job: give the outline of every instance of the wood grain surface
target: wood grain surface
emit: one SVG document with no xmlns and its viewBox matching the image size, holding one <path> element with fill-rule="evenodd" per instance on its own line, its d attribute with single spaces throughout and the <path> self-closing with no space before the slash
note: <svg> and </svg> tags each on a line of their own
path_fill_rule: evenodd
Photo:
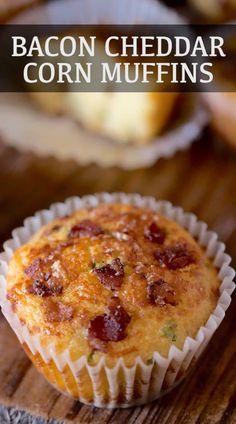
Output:
<svg viewBox="0 0 236 424">
<path fill-rule="evenodd" d="M 23 219 L 39 209 L 47 207 L 53 202 L 63 200 L 69 196 L 86 194 L 101 191 L 115 191 L 138 192 L 144 195 L 152 195 L 159 199 L 167 199 L 189 211 L 196 213 L 199 218 L 207 222 L 212 229 L 218 232 L 221 239 L 226 242 L 228 253 L 232 255 L 234 267 L 236 259 L 236 155 L 218 142 L 214 141 L 212 135 L 206 131 L 201 140 L 196 141 L 189 151 L 176 154 L 172 159 L 161 160 L 152 168 L 133 171 L 123 171 L 116 168 L 102 169 L 92 165 L 83 167 L 71 162 L 58 162 L 53 159 L 39 159 L 30 154 L 21 153 L 0 143 L 0 239 L 1 243 L 10 236 L 11 230 L 22 223 Z M 35 416 L 59 419 L 66 423 L 107 424 L 154 424 L 231 424 L 236 423 L 236 303 L 235 298 L 227 315 L 193 373 L 176 389 L 161 399 L 146 406 L 121 410 L 111 410 L 92 408 L 81 404 L 59 394 L 41 377 L 25 355 L 4 318 L 0 317 L 0 404 L 15 407 L 28 412 Z"/>
</svg>

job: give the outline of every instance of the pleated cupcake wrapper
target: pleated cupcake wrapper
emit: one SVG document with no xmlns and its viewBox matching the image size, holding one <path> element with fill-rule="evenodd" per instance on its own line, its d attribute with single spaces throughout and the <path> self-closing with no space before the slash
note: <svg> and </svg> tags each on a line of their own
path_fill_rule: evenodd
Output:
<svg viewBox="0 0 236 424">
<path fill-rule="evenodd" d="M 127 144 L 114 141 L 105 136 L 97 134 L 84 128 L 68 116 L 52 116 L 32 107 L 32 103 L 22 93 L 5 93 L 0 96 L 0 131 L 5 142 L 24 151 L 30 151 L 41 157 L 54 156 L 60 160 L 74 160 L 83 165 L 94 163 L 104 167 L 117 166 L 126 169 L 133 169 L 150 166 L 162 157 L 172 157 L 178 150 L 186 150 L 201 133 L 210 118 L 197 97 L 185 92 L 178 119 L 169 121 L 169 127 L 161 134 L 155 137 L 148 143 L 144 145 Z M 185 23 L 184 19 L 177 13 L 156 0 L 61 0 L 56 2 L 50 2 L 40 7 L 41 13 L 35 13 L 33 9 L 25 14 L 26 23 L 33 24 L 106 24 L 116 25 L 151 24 L 173 25 Z M 20 17 L 15 21 L 20 23 Z M 11 125 L 14 120 L 15 125 Z"/>
<path fill-rule="evenodd" d="M 185 213 L 181 208 L 175 207 L 170 203 L 165 201 L 157 201 L 152 197 L 142 197 L 136 194 L 115 193 L 115 194 L 102 193 L 81 197 L 73 197 L 68 199 L 63 203 L 53 204 L 50 209 L 37 212 L 35 216 L 25 219 L 23 227 L 15 229 L 12 234 L 13 238 L 4 244 L 4 252 L 0 256 L 1 269 L 0 274 L 0 303 L 2 311 L 18 338 L 21 344 L 26 344 L 33 355 L 39 353 L 45 364 L 52 360 L 61 373 L 68 366 L 78 386 L 80 385 L 79 371 L 86 368 L 91 380 L 93 391 L 93 404 L 99 407 L 125 407 L 144 403 L 157 398 L 177 384 L 193 366 L 207 345 L 213 334 L 220 324 L 231 301 L 231 295 L 235 287 L 233 280 L 236 272 L 229 266 L 231 259 L 225 252 L 225 245 L 218 240 L 217 234 L 208 230 L 206 224 L 197 220 L 194 214 Z M 116 364 L 112 369 L 106 366 L 105 355 L 96 366 L 92 366 L 85 355 L 75 362 L 71 360 L 69 350 L 65 350 L 60 355 L 56 353 L 55 345 L 51 344 L 47 347 L 42 346 L 39 336 L 30 334 L 26 326 L 22 324 L 19 320 L 6 296 L 6 279 L 9 261 L 16 249 L 28 241 L 31 236 L 45 224 L 59 217 L 72 213 L 80 208 L 95 206 L 102 203 L 115 203 L 130 204 L 151 209 L 162 214 L 175 221 L 189 232 L 205 250 L 208 257 L 212 258 L 214 264 L 219 270 L 218 277 L 221 283 L 220 288 L 220 295 L 217 306 L 205 325 L 200 328 L 195 338 L 187 337 L 181 350 L 172 345 L 166 358 L 162 356 L 156 351 L 153 355 L 153 363 L 149 365 L 145 364 L 141 358 L 137 357 L 132 367 L 127 367 L 121 357 Z M 101 371 L 105 373 L 109 390 L 109 396 L 105 403 L 100 391 L 100 379 Z M 125 401 L 119 404 L 119 376 L 122 371 L 123 377 L 123 386 L 125 390 Z M 134 396 L 134 391 L 138 384 L 139 390 L 138 398 Z M 87 403 L 87 399 L 79 398 L 82 402 Z M 70 393 L 70 386 L 66 387 Z"/>
</svg>

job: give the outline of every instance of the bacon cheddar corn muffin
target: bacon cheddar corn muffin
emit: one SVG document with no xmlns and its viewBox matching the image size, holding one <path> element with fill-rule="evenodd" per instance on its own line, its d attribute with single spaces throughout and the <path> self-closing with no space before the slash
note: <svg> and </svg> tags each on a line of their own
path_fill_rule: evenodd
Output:
<svg viewBox="0 0 236 424">
<path fill-rule="evenodd" d="M 33 354 L 25 342 L 24 348 L 38 368 L 53 385 L 63 392 L 88 403 L 93 402 L 95 390 L 104 405 L 109 400 L 121 404 L 127 400 L 127 388 L 124 383 L 125 374 L 121 371 L 115 389 L 111 392 L 112 379 L 100 365 L 105 362 L 108 368 L 116 367 L 120 359 L 130 371 L 139 357 L 142 362 L 129 382 L 131 388 L 134 383 L 129 402 L 144 396 L 143 387 L 149 369 L 154 370 L 156 353 L 164 365 L 172 345 L 182 350 L 187 336 L 194 338 L 202 325 L 203 327 L 216 306 L 219 296 L 219 282 L 216 269 L 204 251 L 189 233 L 172 220 L 150 209 L 124 204 L 101 204 L 95 207 L 82 208 L 71 215 L 59 218 L 42 227 L 28 242 L 16 250 L 10 261 L 7 279 L 7 297 L 22 325 L 27 327 L 31 338 L 40 341 L 41 351 L 55 347 L 53 358 L 47 359 L 38 351 Z M 150 376 L 148 386 L 158 393 L 157 381 Z M 77 364 L 77 371 L 72 371 L 70 363 Z M 67 360 L 56 360 L 66 352 Z M 158 373 L 163 365 L 158 364 Z"/>
</svg>

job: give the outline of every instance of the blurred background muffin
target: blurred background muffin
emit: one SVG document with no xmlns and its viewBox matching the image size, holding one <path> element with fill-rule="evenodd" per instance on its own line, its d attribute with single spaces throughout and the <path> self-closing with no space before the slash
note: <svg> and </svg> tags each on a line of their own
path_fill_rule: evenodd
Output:
<svg viewBox="0 0 236 424">
<path fill-rule="evenodd" d="M 214 135 L 217 135 L 219 140 L 225 142 L 231 147 L 236 148 L 236 42 L 235 25 L 231 25 L 230 36 L 226 35 L 228 30 L 223 29 L 222 31 L 218 28 L 219 34 L 225 35 L 224 42 L 224 50 L 226 50 L 226 56 L 220 60 L 212 59 L 214 68 L 215 86 L 213 92 L 204 92 L 203 95 L 205 106 L 210 114 L 210 126 Z M 208 31 L 207 24 L 221 24 L 233 23 L 236 18 L 236 0 L 189 0 L 185 1 L 171 0 L 164 0 L 164 3 L 169 5 L 186 15 L 190 24 L 204 24 L 206 34 Z M 212 27 L 212 32 L 217 31 L 217 27 Z"/>
<path fill-rule="evenodd" d="M 40 89 L 43 89 L 40 83 L 37 84 L 36 91 L 29 93 L 34 105 L 38 106 L 44 111 L 51 114 L 58 115 L 63 114 L 73 119 L 87 129 L 106 137 L 111 140 L 119 143 L 148 144 L 167 127 L 171 120 L 176 118 L 173 112 L 179 93 L 175 92 L 164 92 L 168 89 L 169 81 L 165 81 L 160 87 L 159 91 L 137 92 L 121 92 L 117 91 L 117 85 L 114 81 L 109 83 L 109 91 L 91 92 L 73 91 L 73 84 L 67 87 L 67 92 L 54 92 L 50 93 L 40 92 Z M 96 73 L 97 67 L 103 62 L 107 62 L 107 57 L 104 52 L 104 45 L 99 33 L 97 35 L 97 50 L 98 54 L 95 56 L 93 65 Z M 130 57 L 126 60 L 130 62 L 129 75 L 135 75 L 134 58 Z M 109 63 L 113 66 L 122 62 L 123 58 L 109 58 Z M 82 64 L 91 61 L 90 57 L 86 56 L 82 58 Z M 151 82 L 156 90 L 155 78 L 152 77 Z M 36 62 L 40 64 L 40 58 L 36 58 Z M 141 62 L 141 58 L 137 59 Z"/>
<path fill-rule="evenodd" d="M 187 98 L 186 94 L 180 96 L 177 92 L 165 92 L 167 86 L 162 87 L 162 91 L 146 93 L 142 92 L 124 93 L 117 92 L 113 83 L 112 92 L 88 93 L 70 91 L 66 93 L 53 93 L 36 92 L 28 93 L 31 100 L 30 108 L 44 112 L 50 116 L 54 117 L 64 116 L 79 124 L 93 134 L 98 135 L 109 141 L 113 141 L 119 144 L 128 144 L 140 146 L 150 144 L 156 141 L 178 121 L 181 114 L 181 104 L 183 98 Z M 223 21 L 235 17 L 236 0 L 210 0 L 206 2 L 199 0 L 189 0 L 184 2 L 169 0 L 162 2 L 173 8 L 171 9 L 162 7 L 157 0 L 150 1 L 142 2 L 147 13 L 149 3 L 155 13 L 148 11 L 149 17 L 142 12 L 137 20 L 139 23 L 143 13 L 145 22 L 163 23 L 162 17 L 166 21 L 170 16 L 170 23 L 185 22 L 178 19 L 181 14 L 188 15 L 189 22 Z M 223 140 L 227 141 L 231 146 L 235 146 L 235 73 L 236 69 L 232 69 L 232 64 L 228 65 L 225 58 L 222 63 L 217 63 L 215 68 L 217 86 L 223 91 L 222 87 L 226 87 L 225 93 L 203 93 L 205 108 L 210 112 L 211 126 Z M 36 4 L 43 4 L 41 8 L 37 9 L 34 18 L 45 16 L 45 23 L 53 22 L 54 15 L 63 21 L 67 3 L 62 0 L 51 2 L 31 0 L 23 0 L 11 2 L 6 0 L 0 4 L 3 20 L 16 12 Z M 26 14 L 19 14 L 18 22 L 24 22 L 28 19 Z M 158 21 L 158 14 L 159 6 L 162 15 Z M 70 6 L 76 7 L 76 2 L 70 1 Z M 173 9 L 179 11 L 176 15 L 172 14 Z M 197 100 L 198 92 L 192 96 Z M 77 14 L 70 12 L 70 17 Z M 68 139 L 72 138 L 68 131 Z M 235 38 L 231 47 L 235 45 Z M 31 20 L 33 15 L 29 15 Z"/>
<path fill-rule="evenodd" d="M 39 0 L 0 0 L 0 23 L 4 22 L 5 21 L 9 18 L 13 16 L 14 14 L 24 10 L 33 5 L 39 2 Z"/>
<path fill-rule="evenodd" d="M 201 23 L 202 22 L 207 23 L 211 22 L 212 23 L 222 22 L 235 19 L 236 17 L 236 0 L 162 0 L 165 4 L 169 6 L 177 9 L 191 20 L 195 22 Z"/>
<path fill-rule="evenodd" d="M 70 89 L 66 92 L 41 92 L 38 86 L 38 91 L 4 98 L 0 103 L 0 113 L 2 113 L 4 123 L 0 124 L 0 131 L 3 131 L 4 137 L 10 144 L 39 153 L 40 145 L 45 156 L 47 152 L 61 158 L 69 157 L 76 159 L 80 163 L 96 162 L 100 165 L 115 165 L 129 167 L 149 166 L 161 157 L 173 155 L 177 150 L 187 148 L 200 133 L 208 118 L 199 102 L 198 96 L 190 93 L 177 93 L 181 90 L 177 85 L 176 92 L 167 92 L 168 81 L 160 87 L 160 91 L 141 92 L 118 92 L 114 83 L 110 92 L 77 92 Z M 156 0 L 142 0 L 142 3 L 135 1 L 128 3 L 124 0 L 118 4 L 116 1 L 110 2 L 108 9 L 105 0 L 98 5 L 95 1 L 81 2 L 79 10 L 77 1 L 71 0 L 69 3 L 61 0 L 50 2 L 43 2 L 41 6 L 23 14 L 19 14 L 13 22 L 20 23 L 70 23 L 75 25 L 88 22 L 87 27 L 92 24 L 105 22 L 103 9 L 106 5 L 106 21 L 113 25 L 122 23 L 131 24 L 135 22 L 149 24 L 177 24 L 185 22 L 182 17 Z M 20 123 L 16 132 L 11 124 L 12 119 Z M 66 144 L 62 136 L 66 132 Z"/>
<path fill-rule="evenodd" d="M 113 141 L 120 143 L 126 143 L 143 144 L 150 143 L 155 136 L 158 136 L 167 125 L 170 119 L 179 93 L 171 92 L 167 93 L 162 91 L 158 92 L 145 93 L 137 92 L 130 93 L 112 91 L 114 92 L 78 92 L 60 93 L 54 92 L 50 93 L 38 92 L 28 93 L 36 105 L 46 112 L 57 115 L 64 114 L 82 124 L 87 129 L 108 137 Z"/>
<path fill-rule="evenodd" d="M 171 119 L 175 119 L 174 112 L 174 107 L 179 96 L 178 92 L 166 92 L 171 83 L 168 76 L 160 87 L 158 92 L 148 88 L 148 92 L 143 91 L 123 92 L 117 91 L 117 85 L 115 81 L 110 82 L 107 90 L 95 92 L 87 92 L 82 89 L 78 92 L 76 86 L 67 84 L 64 92 L 41 92 L 44 88 L 39 81 L 36 86 L 29 94 L 34 104 L 38 106 L 45 112 L 56 115 L 65 115 L 72 118 L 89 130 L 116 142 L 121 143 L 148 144 L 167 127 Z M 116 34 L 117 29 L 96 28 L 96 55 L 92 59 L 86 51 L 84 57 L 80 57 L 80 64 L 85 64 L 93 60 L 94 78 L 99 80 L 98 71 L 102 62 L 108 62 L 113 70 L 117 64 L 122 64 L 124 60 L 129 63 L 128 77 L 135 77 L 135 63 L 138 59 L 142 63 L 142 57 L 135 58 L 130 55 L 126 60 L 122 56 L 108 58 L 104 51 L 104 41 L 106 37 Z M 90 29 L 58 34 L 60 40 L 66 35 L 78 36 L 90 34 Z M 112 47 L 116 52 L 121 51 L 121 44 L 114 41 Z M 154 90 L 156 90 L 155 76 L 151 76 L 150 80 Z M 59 44 L 56 40 L 51 48 L 58 52 Z M 36 57 L 36 63 L 41 64 L 46 58 Z M 72 64 L 77 61 L 76 56 L 72 56 Z M 57 57 L 57 62 L 65 59 Z M 157 59 L 153 57 L 151 61 L 155 63 Z M 141 67 L 140 78 L 143 76 Z M 128 38 L 132 35 L 128 31 Z M 121 67 L 121 76 L 124 71 Z M 131 38 L 127 43 L 132 43 Z M 141 46 L 137 46 L 140 51 Z"/>
<path fill-rule="evenodd" d="M 190 5 L 201 15 L 207 19 L 205 20 L 217 22 L 222 22 L 226 20 L 231 20 L 236 18 L 236 0 L 188 0 Z"/>
<path fill-rule="evenodd" d="M 205 93 L 204 98 L 207 106 L 211 114 L 211 123 L 212 127 L 222 139 L 228 143 L 231 147 L 236 148 L 236 92 L 219 92 L 215 93 Z"/>
<path fill-rule="evenodd" d="M 224 50 L 225 50 L 226 57 L 214 60 L 215 92 L 207 92 L 203 93 L 205 104 L 210 112 L 211 116 L 211 124 L 212 128 L 222 140 L 226 141 L 231 147 L 236 148 L 236 34 L 235 27 L 233 24 L 227 31 L 224 38 L 225 42 Z M 220 92 L 216 92 L 219 88 Z"/>
</svg>

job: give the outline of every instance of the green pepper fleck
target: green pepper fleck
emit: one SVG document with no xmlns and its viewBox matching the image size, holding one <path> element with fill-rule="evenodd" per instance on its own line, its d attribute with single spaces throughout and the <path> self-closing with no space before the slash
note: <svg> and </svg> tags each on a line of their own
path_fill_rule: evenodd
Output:
<svg viewBox="0 0 236 424">
<path fill-rule="evenodd" d="M 87 362 L 90 364 L 92 362 L 95 351 L 92 350 L 87 356 Z"/>
<path fill-rule="evenodd" d="M 173 321 L 169 321 L 166 326 L 162 328 L 162 332 L 164 337 L 165 337 L 173 342 L 175 342 L 177 339 L 176 331 L 177 327 L 177 324 Z"/>
</svg>

